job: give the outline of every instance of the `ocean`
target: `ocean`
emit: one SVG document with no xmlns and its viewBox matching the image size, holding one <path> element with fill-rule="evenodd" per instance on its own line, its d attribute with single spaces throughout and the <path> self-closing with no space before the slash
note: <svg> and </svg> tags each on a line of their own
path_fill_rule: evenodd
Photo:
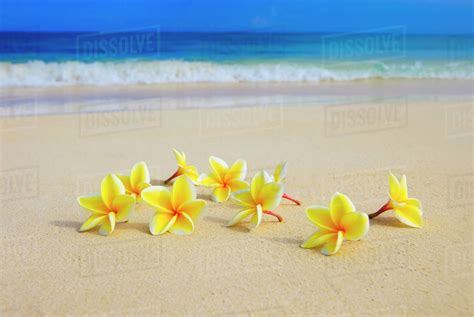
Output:
<svg viewBox="0 0 474 317">
<path fill-rule="evenodd" d="M 361 32 L 340 33 L 229 32 L 225 33 L 173 32 L 163 32 L 156 28 L 87 33 L 81 32 L 0 32 L 0 87 L 143 84 L 205 82 L 306 82 L 347 81 L 369 79 L 473 79 L 474 35 L 408 35 L 405 27 L 399 26 Z"/>
</svg>

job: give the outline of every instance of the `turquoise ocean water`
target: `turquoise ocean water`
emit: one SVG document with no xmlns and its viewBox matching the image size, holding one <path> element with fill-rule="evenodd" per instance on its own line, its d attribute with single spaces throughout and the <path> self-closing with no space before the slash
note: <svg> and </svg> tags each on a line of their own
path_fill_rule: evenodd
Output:
<svg viewBox="0 0 474 317">
<path fill-rule="evenodd" d="M 154 28 L 95 33 L 5 32 L 0 33 L 0 87 L 25 86 L 99 85 L 116 84 L 143 84 L 189 82 L 303 82 L 344 81 L 366 79 L 403 78 L 412 79 L 473 79 L 474 53 L 474 35 L 408 35 L 404 27 L 393 27 L 373 31 L 329 34 L 323 33 L 235 32 L 222 33 L 164 32 Z"/>
</svg>

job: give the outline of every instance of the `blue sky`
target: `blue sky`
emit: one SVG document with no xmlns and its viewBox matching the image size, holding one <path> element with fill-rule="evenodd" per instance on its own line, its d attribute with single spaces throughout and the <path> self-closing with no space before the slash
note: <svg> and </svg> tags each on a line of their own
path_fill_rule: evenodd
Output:
<svg viewBox="0 0 474 317">
<path fill-rule="evenodd" d="M 84 31 L 103 31 L 127 28 L 138 28 L 150 25 L 159 25 L 162 31 L 239 31 L 246 30 L 299 31 L 303 32 L 314 31 L 333 32 L 360 31 L 382 27 L 404 25 L 409 33 L 473 33 L 473 0 L 288 0 L 110 0 L 95 1 L 87 0 L 0 0 L 0 30 Z"/>
</svg>

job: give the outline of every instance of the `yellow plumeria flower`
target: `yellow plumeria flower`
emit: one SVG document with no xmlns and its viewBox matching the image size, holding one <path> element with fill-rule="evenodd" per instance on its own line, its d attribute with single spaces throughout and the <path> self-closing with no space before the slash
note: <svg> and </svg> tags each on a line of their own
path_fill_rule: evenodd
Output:
<svg viewBox="0 0 474 317">
<path fill-rule="evenodd" d="M 262 171 L 257 173 L 253 178 L 251 183 L 250 188 L 245 189 L 237 192 L 232 195 L 232 201 L 236 204 L 242 207 L 243 210 L 238 213 L 226 226 L 232 226 L 251 216 L 251 224 L 256 228 L 261 223 L 263 214 L 267 214 L 276 217 L 280 222 L 284 220 L 282 217 L 271 210 L 275 209 L 280 203 L 283 192 L 283 188 L 282 184 L 271 181 L 270 177 L 266 172 Z"/>
<path fill-rule="evenodd" d="M 320 248 L 320 252 L 326 255 L 331 255 L 336 253 L 341 247 L 343 240 L 359 240 L 368 232 L 369 226 L 369 220 L 367 214 L 361 212 L 357 212 L 351 200 L 346 196 L 340 193 L 335 193 L 332 198 L 329 208 L 317 206 L 308 207 L 306 210 L 307 217 L 319 230 L 307 239 L 301 246 L 303 248 Z"/>
<path fill-rule="evenodd" d="M 282 162 L 276 166 L 273 176 L 273 180 L 274 182 L 283 184 L 286 178 L 287 168 L 287 161 Z M 297 200 L 285 193 L 283 193 L 282 198 L 289 200 L 297 204 L 297 205 L 301 205 L 300 201 Z"/>
<path fill-rule="evenodd" d="M 101 187 L 101 195 L 93 196 L 86 196 L 78 197 L 78 201 L 81 206 L 92 213 L 88 220 L 81 226 L 80 231 L 86 231 L 98 226 L 100 226 L 99 234 L 106 236 L 114 231 L 116 221 L 122 222 L 127 220 L 129 215 L 132 210 L 135 203 L 135 198 L 126 194 L 125 187 L 117 176 L 109 174 L 102 180 Z"/>
<path fill-rule="evenodd" d="M 200 216 L 206 204 L 204 200 L 196 199 L 196 193 L 195 186 L 187 176 L 183 175 L 178 177 L 174 183 L 171 192 L 168 188 L 161 186 L 152 186 L 145 189 L 142 193 L 142 197 L 145 202 L 157 210 L 149 225 L 151 234 L 158 235 L 169 232 L 180 235 L 192 234 L 194 227 L 194 223 Z"/>
<path fill-rule="evenodd" d="M 404 174 L 399 181 L 390 171 L 389 178 L 389 201 L 376 212 L 370 215 L 369 218 L 371 219 L 388 210 L 393 210 L 395 216 L 398 220 L 407 225 L 412 227 L 421 228 L 423 224 L 423 213 L 421 203 L 418 199 L 412 198 L 408 198 L 407 185 L 407 179 Z"/>
<path fill-rule="evenodd" d="M 237 160 L 230 168 L 227 163 L 221 159 L 213 156 L 210 156 L 209 160 L 212 170 L 211 174 L 202 174 L 199 178 L 198 182 L 201 185 L 214 188 L 212 195 L 212 199 L 217 202 L 222 202 L 227 201 L 231 193 L 248 188 L 248 183 L 244 181 L 247 171 L 247 164 L 245 160 L 241 159 Z"/>
<path fill-rule="evenodd" d="M 150 181 L 150 176 L 149 171 L 145 162 L 139 162 L 141 163 L 136 163 L 133 167 L 129 176 L 117 174 L 118 177 L 122 182 L 125 188 L 127 194 L 129 194 L 136 198 L 140 196 L 142 191 L 146 188 L 151 186 Z"/>
<path fill-rule="evenodd" d="M 194 166 L 187 165 L 186 160 L 186 156 L 184 152 L 180 152 L 175 149 L 173 149 L 174 154 L 176 158 L 178 166 L 178 168 L 175 173 L 163 182 L 166 184 L 175 178 L 182 175 L 185 175 L 191 179 L 194 183 L 196 183 L 199 176 L 199 174 L 196 167 Z"/>
</svg>

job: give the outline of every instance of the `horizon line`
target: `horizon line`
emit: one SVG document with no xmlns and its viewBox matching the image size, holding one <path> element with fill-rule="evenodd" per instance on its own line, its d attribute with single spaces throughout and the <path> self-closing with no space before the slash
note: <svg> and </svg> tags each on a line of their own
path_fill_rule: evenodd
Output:
<svg viewBox="0 0 474 317">
<path fill-rule="evenodd" d="M 389 29 L 405 27 L 405 33 L 411 35 L 469 35 L 474 36 L 474 31 L 468 32 L 410 32 L 406 30 L 406 26 L 399 25 L 397 26 L 390 26 L 375 28 L 360 30 L 342 31 L 344 30 L 336 31 L 323 30 L 315 31 L 312 30 L 308 31 L 286 30 L 273 29 L 261 30 L 210 30 L 206 31 L 202 30 L 160 30 L 159 33 L 257 33 L 269 33 L 292 34 L 326 34 L 331 33 L 335 34 L 348 33 L 358 33 L 363 34 L 372 31 Z M 4 30 L 0 29 L 0 33 L 75 33 L 107 33 L 117 31 L 138 31 L 144 29 L 153 28 L 153 26 L 148 27 L 130 28 L 116 28 L 112 30 L 36 30 L 14 29 L 8 29 Z"/>
</svg>

